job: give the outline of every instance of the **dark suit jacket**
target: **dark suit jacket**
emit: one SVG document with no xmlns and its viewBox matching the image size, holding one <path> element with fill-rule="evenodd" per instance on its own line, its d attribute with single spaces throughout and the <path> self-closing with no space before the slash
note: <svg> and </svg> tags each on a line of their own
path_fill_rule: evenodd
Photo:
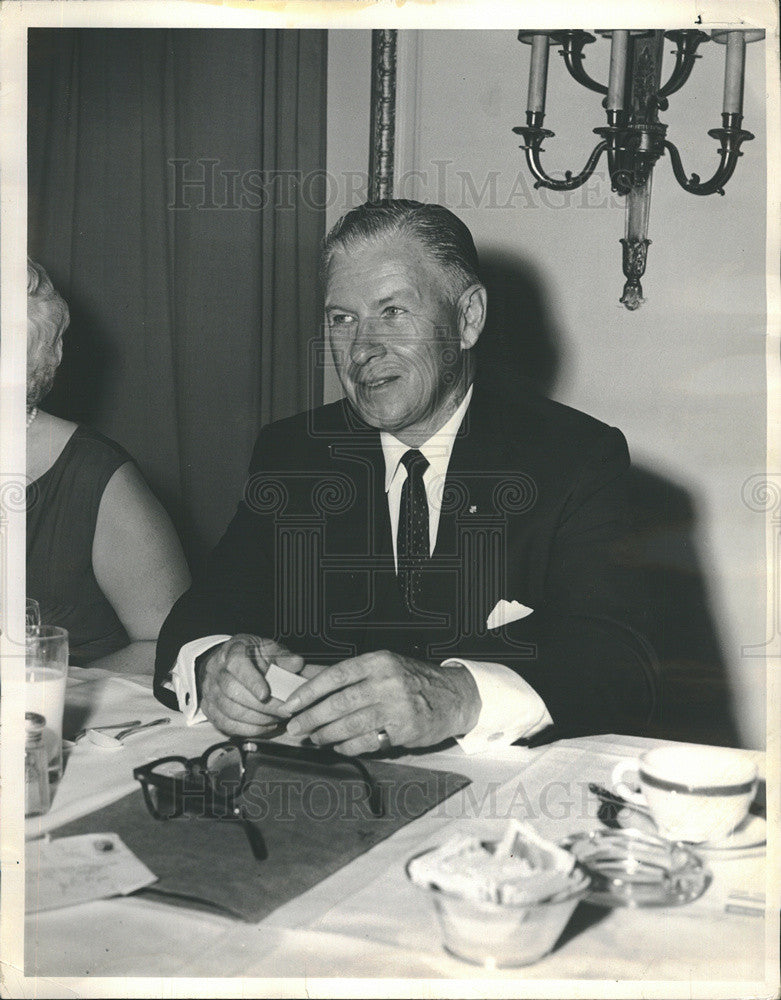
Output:
<svg viewBox="0 0 781 1000">
<path fill-rule="evenodd" d="M 313 663 L 330 663 L 368 650 L 389 649 L 437 662 L 454 655 L 503 663 L 524 677 L 544 699 L 559 735 L 606 731 L 641 732 L 654 710 L 656 696 L 655 658 L 643 634 L 645 610 L 641 581 L 623 557 L 628 530 L 625 489 L 629 457 L 622 433 L 581 413 L 535 394 L 528 386 L 494 371 L 478 372 L 472 399 L 449 464 L 435 552 L 422 574 L 419 605 L 412 614 L 403 606 L 395 572 L 379 432 L 363 424 L 344 400 L 267 426 L 259 434 L 242 500 L 233 519 L 199 577 L 173 608 L 158 638 L 155 694 L 173 708 L 172 693 L 161 687 L 183 643 L 206 634 L 247 632 L 278 640 Z M 502 628 L 486 629 L 486 619 L 500 598 L 533 608 L 530 616 Z"/>
</svg>

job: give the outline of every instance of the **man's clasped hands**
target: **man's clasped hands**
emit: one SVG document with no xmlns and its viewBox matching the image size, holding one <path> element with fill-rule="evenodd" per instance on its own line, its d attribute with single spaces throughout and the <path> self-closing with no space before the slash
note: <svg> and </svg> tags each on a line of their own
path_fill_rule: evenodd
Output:
<svg viewBox="0 0 781 1000">
<path fill-rule="evenodd" d="M 362 654 L 326 667 L 310 664 L 275 641 L 249 635 L 237 635 L 202 656 L 197 667 L 201 696 L 200 708 L 218 729 L 230 736 L 271 737 L 285 730 L 294 737 L 307 738 L 316 745 L 327 745 L 345 755 L 355 755 L 377 750 L 377 731 L 386 732 L 393 746 L 429 746 L 468 732 L 475 726 L 480 710 L 480 698 L 472 675 L 463 665 L 441 666 L 384 650 Z M 266 675 L 272 665 L 306 679 L 284 702 L 273 696 Z"/>
</svg>

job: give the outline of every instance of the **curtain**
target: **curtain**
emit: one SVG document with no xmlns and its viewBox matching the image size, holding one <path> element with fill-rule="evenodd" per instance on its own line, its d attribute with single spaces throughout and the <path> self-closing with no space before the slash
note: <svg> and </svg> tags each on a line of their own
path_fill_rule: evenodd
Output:
<svg viewBox="0 0 781 1000">
<path fill-rule="evenodd" d="M 226 526 L 241 491 L 254 439 L 261 425 L 322 401 L 322 366 L 312 364 L 322 323 L 316 251 L 325 229 L 325 171 L 326 31 L 33 29 L 29 31 L 28 96 L 29 254 L 44 265 L 72 311 L 63 364 L 45 408 L 62 417 L 90 424 L 127 448 L 174 519 L 190 559 L 196 564 Z"/>
</svg>

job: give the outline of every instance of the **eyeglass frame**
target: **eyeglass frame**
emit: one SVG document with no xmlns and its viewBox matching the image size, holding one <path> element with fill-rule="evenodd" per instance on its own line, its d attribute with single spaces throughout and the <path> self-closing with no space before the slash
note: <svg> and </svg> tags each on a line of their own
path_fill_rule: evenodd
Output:
<svg viewBox="0 0 781 1000">
<path fill-rule="evenodd" d="M 148 810 L 154 819 L 161 821 L 179 818 L 186 812 L 185 803 L 187 795 L 183 788 L 181 796 L 173 796 L 174 805 L 179 801 L 177 811 L 163 816 L 155 806 L 149 790 L 150 783 L 161 787 L 163 783 L 176 785 L 191 776 L 201 774 L 205 779 L 209 771 L 206 762 L 215 751 L 224 748 L 234 748 L 239 750 L 241 769 L 239 786 L 230 796 L 222 795 L 205 780 L 202 788 L 196 791 L 203 796 L 204 819 L 245 819 L 240 806 L 236 806 L 235 801 L 244 790 L 249 755 L 255 753 L 279 760 L 293 768 L 299 763 L 321 766 L 348 766 L 356 769 L 366 790 L 369 808 L 374 818 L 381 818 L 384 814 L 381 790 L 361 760 L 341 755 L 330 748 L 291 746 L 248 738 L 224 740 L 209 747 L 197 758 L 189 758 L 179 755 L 165 756 L 133 769 L 133 777 L 141 784 L 144 800 Z M 181 776 L 155 775 L 155 770 L 165 763 L 178 763 L 184 766 L 185 774 Z M 217 797 L 234 815 L 215 811 L 212 800 Z"/>
</svg>

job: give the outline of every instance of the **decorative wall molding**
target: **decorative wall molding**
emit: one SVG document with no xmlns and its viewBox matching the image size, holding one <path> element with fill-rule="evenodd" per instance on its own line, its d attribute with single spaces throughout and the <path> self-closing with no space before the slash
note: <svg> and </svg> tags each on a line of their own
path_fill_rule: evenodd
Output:
<svg viewBox="0 0 781 1000">
<path fill-rule="evenodd" d="M 372 30 L 372 71 L 369 179 L 369 201 L 393 198 L 396 94 L 396 66 L 397 30 Z"/>
</svg>

